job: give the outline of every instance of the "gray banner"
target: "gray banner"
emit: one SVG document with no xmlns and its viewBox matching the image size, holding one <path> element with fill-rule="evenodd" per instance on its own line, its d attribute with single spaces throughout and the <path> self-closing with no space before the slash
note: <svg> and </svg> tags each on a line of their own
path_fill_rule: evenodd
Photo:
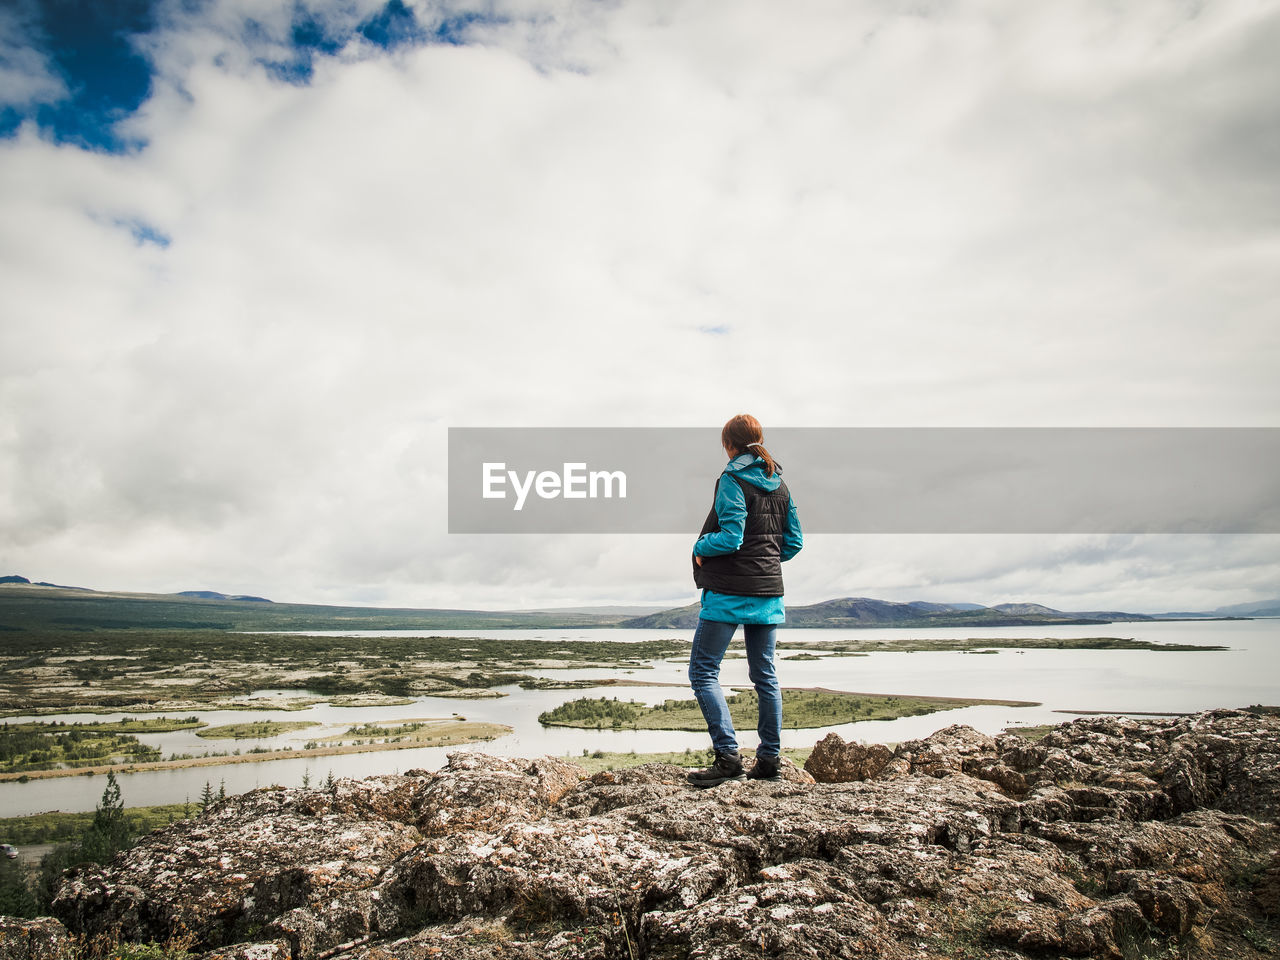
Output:
<svg viewBox="0 0 1280 960">
<path fill-rule="evenodd" d="M 766 431 L 764 443 L 781 467 L 806 533 L 1280 533 L 1280 428 L 777 428 Z M 449 428 L 449 532 L 457 533 L 697 533 L 711 505 L 716 480 L 727 461 L 714 428 Z"/>
</svg>

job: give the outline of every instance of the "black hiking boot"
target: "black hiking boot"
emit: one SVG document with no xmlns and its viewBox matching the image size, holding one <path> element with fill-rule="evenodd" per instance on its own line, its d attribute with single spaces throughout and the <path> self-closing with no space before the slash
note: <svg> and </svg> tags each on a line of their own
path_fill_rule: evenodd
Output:
<svg viewBox="0 0 1280 960">
<path fill-rule="evenodd" d="M 748 780 L 758 780 L 777 781 L 781 779 L 780 770 L 780 758 L 776 756 L 761 756 L 757 755 L 754 764 L 746 775 Z"/>
<path fill-rule="evenodd" d="M 694 786 L 701 788 L 713 787 L 727 781 L 740 781 L 745 779 L 745 775 L 741 760 L 741 755 L 736 751 L 729 753 L 724 753 L 717 751 L 714 764 L 710 767 L 703 770 L 696 770 L 687 775 L 688 782 Z"/>
</svg>

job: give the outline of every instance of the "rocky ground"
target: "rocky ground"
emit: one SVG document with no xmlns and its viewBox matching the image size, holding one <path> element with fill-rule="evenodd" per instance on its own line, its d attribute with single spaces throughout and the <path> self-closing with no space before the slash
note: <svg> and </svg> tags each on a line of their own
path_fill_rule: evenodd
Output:
<svg viewBox="0 0 1280 960">
<path fill-rule="evenodd" d="M 443 770 L 338 782 L 332 790 L 262 789 L 214 804 L 202 817 L 161 829 L 107 866 L 70 870 L 54 905 L 58 921 L 0 921 L 0 958 L 52 957 L 69 934 L 163 941 L 184 935 L 211 960 L 490 958 L 704 958 L 788 957 L 964 958 L 1263 958 L 1280 952 L 1280 718 L 1224 709 L 1182 718 L 1139 721 L 1106 717 L 1076 720 L 1033 742 L 1011 734 L 993 738 L 959 725 L 894 748 L 848 744 L 831 734 L 817 746 L 803 771 L 787 764 L 782 782 L 742 782 L 694 791 L 678 767 L 657 764 L 592 776 L 563 760 L 512 761 L 473 753 L 455 754 Z"/>
</svg>

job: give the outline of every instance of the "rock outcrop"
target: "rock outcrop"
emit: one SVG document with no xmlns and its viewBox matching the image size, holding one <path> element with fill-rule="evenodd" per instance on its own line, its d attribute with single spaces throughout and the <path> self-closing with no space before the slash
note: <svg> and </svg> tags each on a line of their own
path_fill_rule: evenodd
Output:
<svg viewBox="0 0 1280 960">
<path fill-rule="evenodd" d="M 1224 709 L 1175 719 L 1092 718 L 1061 725 L 1038 742 L 954 726 L 895 748 L 847 744 L 832 735 L 818 744 L 803 771 L 785 763 L 781 782 L 731 782 L 703 792 L 687 786 L 682 768 L 657 764 L 587 777 L 577 765 L 551 758 L 517 762 L 468 752 L 453 755 L 444 770 L 339 782 L 332 790 L 262 789 L 213 804 L 202 817 L 159 830 L 106 866 L 69 870 L 53 908 L 72 933 L 161 941 L 184 934 L 218 960 L 424 960 L 428 958 L 814 958 L 1263 957 L 1280 948 L 1280 718 Z"/>
</svg>

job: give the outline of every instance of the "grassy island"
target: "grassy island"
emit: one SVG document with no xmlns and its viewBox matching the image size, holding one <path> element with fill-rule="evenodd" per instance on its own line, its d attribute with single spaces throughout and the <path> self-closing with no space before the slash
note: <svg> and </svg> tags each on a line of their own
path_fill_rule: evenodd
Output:
<svg viewBox="0 0 1280 960">
<path fill-rule="evenodd" d="M 160 733 L 200 727 L 204 724 L 193 716 L 181 719 L 161 717 L 139 719 L 127 717 L 118 721 L 90 723 L 43 722 L 5 723 L 0 726 L 0 774 L 22 774 L 65 767 L 78 769 L 116 762 L 132 762 L 156 760 L 160 758 L 160 750 L 139 741 L 136 733 Z"/>
<path fill-rule="evenodd" d="M 513 728 L 505 724 L 467 720 L 463 717 L 417 721 L 417 727 L 411 731 L 375 724 L 364 725 L 364 737 L 355 736 L 351 731 L 325 742 L 311 740 L 299 749 L 289 746 L 278 749 L 254 748 L 244 753 L 213 753 L 202 756 L 174 755 L 162 760 L 159 750 L 141 745 L 146 752 L 136 754 L 136 759 L 114 756 L 96 761 L 93 765 L 53 768 L 46 766 L 23 772 L 0 766 L 0 781 L 38 779 L 117 772 L 130 773 L 144 771 L 324 756 L 435 746 L 449 746 L 496 739 L 511 732 Z"/>
<path fill-rule="evenodd" d="M 273 737 L 320 724 L 313 721 L 256 721 L 247 723 L 231 724 L 210 727 L 197 731 L 197 736 L 210 739 L 256 739 Z"/>
<path fill-rule="evenodd" d="M 817 728 L 864 720 L 887 720 L 980 704 L 1031 706 L 1038 704 L 1022 701 L 883 695 L 824 690 L 801 690 L 787 689 L 783 691 L 783 727 L 789 729 Z M 667 700 L 655 706 L 601 697 L 575 699 L 541 714 L 538 721 L 547 726 L 567 726 L 594 729 L 629 729 L 705 731 L 706 723 L 695 700 Z M 733 723 L 741 729 L 753 728 L 757 720 L 757 698 L 754 690 L 739 690 L 727 699 Z"/>
</svg>

